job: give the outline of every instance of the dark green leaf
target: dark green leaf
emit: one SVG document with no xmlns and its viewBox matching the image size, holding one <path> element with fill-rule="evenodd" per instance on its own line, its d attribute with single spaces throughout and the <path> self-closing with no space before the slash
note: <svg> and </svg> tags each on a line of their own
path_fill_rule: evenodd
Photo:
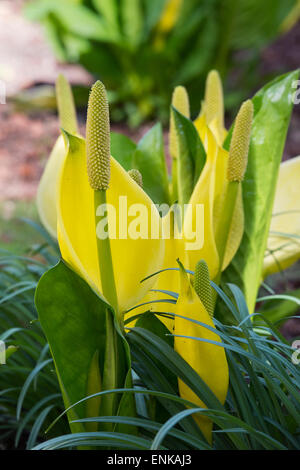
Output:
<svg viewBox="0 0 300 470">
<path fill-rule="evenodd" d="M 133 159 L 133 155 L 136 149 L 136 144 L 130 139 L 125 135 L 113 132 L 111 134 L 111 155 L 122 165 L 124 169 L 128 171 L 128 170 L 132 169 L 133 165 L 132 161 Z"/>
<path fill-rule="evenodd" d="M 91 393 L 95 393 L 100 390 L 88 390 L 90 369 L 95 353 L 99 351 L 99 361 L 100 375 L 102 376 L 104 367 L 106 336 L 106 312 L 111 313 L 111 309 L 105 301 L 101 298 L 76 274 L 61 261 L 41 278 L 37 288 L 35 300 L 41 325 L 49 343 L 55 364 L 66 408 Z M 124 385 L 129 366 L 128 353 L 124 339 L 117 335 L 119 339 L 118 350 L 120 357 L 118 364 L 120 386 Z M 71 410 L 68 414 L 69 419 L 82 418 L 86 416 L 87 404 L 80 404 L 75 410 Z M 73 425 L 72 431 L 80 430 Z"/>
<path fill-rule="evenodd" d="M 178 138 L 179 155 L 178 158 L 178 188 L 179 202 L 183 204 L 187 204 L 193 191 L 195 185 L 198 180 L 206 161 L 206 154 L 198 133 L 193 123 L 173 107 L 172 106 L 171 111 L 173 113 L 176 130 Z"/>
<path fill-rule="evenodd" d="M 292 85 L 299 75 L 298 70 L 275 79 L 260 90 L 253 98 L 254 110 L 254 118 L 251 137 L 248 165 L 243 185 L 243 199 L 245 215 L 245 232 L 239 250 L 231 263 L 222 276 L 222 281 L 235 283 L 241 288 L 245 295 L 250 312 L 253 312 L 258 288 L 261 281 L 263 260 L 271 218 L 277 178 L 292 108 L 292 99 L 294 91 Z"/>
<path fill-rule="evenodd" d="M 143 181 L 143 188 L 154 202 L 157 204 L 169 203 L 169 192 L 168 177 L 165 157 L 164 152 L 164 145 L 161 125 L 158 123 L 148 131 L 138 143 L 133 159 L 133 167 L 139 170 L 142 175 Z"/>
</svg>

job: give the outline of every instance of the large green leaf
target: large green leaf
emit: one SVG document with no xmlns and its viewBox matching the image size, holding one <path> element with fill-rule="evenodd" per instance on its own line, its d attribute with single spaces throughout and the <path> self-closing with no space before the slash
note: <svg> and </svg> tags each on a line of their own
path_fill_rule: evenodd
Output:
<svg viewBox="0 0 300 470">
<path fill-rule="evenodd" d="M 29 19 L 35 20 L 39 19 L 40 20 L 50 15 L 55 15 L 64 28 L 77 35 L 91 39 L 100 40 L 107 42 L 115 40 L 115 32 L 105 20 L 103 17 L 101 18 L 90 9 L 83 5 L 74 3 L 72 0 L 41 0 L 37 1 L 31 2 L 26 6 L 26 14 Z"/>
<path fill-rule="evenodd" d="M 221 2 L 220 18 L 224 23 L 221 33 L 221 40 L 226 41 L 236 49 L 255 47 L 259 47 L 271 40 L 277 35 L 283 21 L 294 6 L 297 0 L 286 0 L 283 2 L 280 0 L 264 0 L 263 2 L 258 0 L 245 0 L 243 1 L 231 0 Z"/>
<path fill-rule="evenodd" d="M 137 146 L 133 159 L 133 167 L 137 169 L 141 172 L 143 180 L 143 188 L 154 202 L 155 204 L 169 203 L 169 196 L 168 177 L 165 157 L 164 152 L 164 146 L 162 128 L 160 123 L 157 123 L 142 137 Z"/>
<path fill-rule="evenodd" d="M 243 238 L 238 251 L 230 265 L 223 274 L 222 281 L 234 283 L 240 286 L 245 295 L 250 313 L 253 312 L 258 288 L 261 281 L 263 262 L 271 218 L 277 179 L 293 103 L 293 95 L 295 91 L 292 85 L 299 75 L 299 71 L 295 71 L 279 77 L 262 88 L 252 99 L 254 107 L 254 117 L 250 145 L 248 165 L 243 185 L 243 200 L 245 215 L 245 229 Z"/>
<path fill-rule="evenodd" d="M 122 21 L 123 31 L 124 38 L 129 46 L 134 49 L 139 45 L 143 33 L 143 29 L 144 21 L 142 7 L 140 0 L 122 0 L 120 8 Z"/>
<path fill-rule="evenodd" d="M 94 6 L 105 19 L 109 27 L 113 32 L 117 39 L 120 35 L 120 31 L 118 17 L 118 4 L 117 0 L 111 0 L 107 1 L 99 0 L 92 0 Z"/>
<path fill-rule="evenodd" d="M 41 278 L 36 291 L 35 301 L 39 316 L 39 320 L 49 343 L 63 395 L 65 406 L 68 407 L 88 395 L 101 391 L 101 384 L 99 378 L 103 376 L 106 342 L 106 315 L 113 315 L 111 308 L 107 303 L 90 288 L 88 284 L 69 268 L 64 262 L 60 261 L 55 267 L 51 269 Z M 118 372 L 118 386 L 124 387 L 130 366 L 129 350 L 125 340 L 117 330 Z M 69 420 L 87 417 L 91 413 L 97 415 L 100 403 L 89 399 L 68 412 Z M 71 424 L 72 432 L 79 432 L 82 425 Z M 127 409 L 132 412 L 132 404 Z"/>
<path fill-rule="evenodd" d="M 174 337 L 170 333 L 170 332 L 158 317 L 151 312 L 146 312 L 141 314 L 138 319 L 135 326 L 138 327 L 143 328 L 155 334 L 165 341 L 170 345 L 168 346 L 174 347 Z"/>
<path fill-rule="evenodd" d="M 132 169 L 132 162 L 134 153 L 136 148 L 136 144 L 130 139 L 126 136 L 122 134 L 114 132 L 111 132 L 111 154 L 127 171 Z"/>
<path fill-rule="evenodd" d="M 198 180 L 206 160 L 206 154 L 198 133 L 192 121 L 191 121 L 179 112 L 176 108 L 172 107 L 171 112 L 173 113 L 176 130 L 178 141 L 179 154 L 178 159 L 178 189 L 179 203 L 184 204 L 188 203 L 195 185 Z"/>
</svg>

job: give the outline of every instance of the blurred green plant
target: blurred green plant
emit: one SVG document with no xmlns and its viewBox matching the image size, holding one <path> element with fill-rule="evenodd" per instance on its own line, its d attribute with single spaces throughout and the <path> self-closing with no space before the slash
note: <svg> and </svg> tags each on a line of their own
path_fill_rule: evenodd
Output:
<svg viewBox="0 0 300 470">
<path fill-rule="evenodd" d="M 193 106 L 192 113 L 197 111 L 203 91 L 204 83 L 208 70 L 218 68 L 224 80 L 235 62 L 234 53 L 239 50 L 246 50 L 246 61 L 238 57 L 239 78 L 230 94 L 226 93 L 228 106 L 235 106 L 247 96 L 257 81 L 255 70 L 261 48 L 283 31 L 292 26 L 300 15 L 296 0 L 267 0 L 263 2 L 257 0 L 96 0 L 33 0 L 26 4 L 25 13 L 28 18 L 41 23 L 59 61 L 80 63 L 93 74 L 103 80 L 111 91 L 109 98 L 113 121 L 127 118 L 132 127 L 155 115 L 166 122 L 171 92 L 177 84 L 187 85 Z"/>
</svg>

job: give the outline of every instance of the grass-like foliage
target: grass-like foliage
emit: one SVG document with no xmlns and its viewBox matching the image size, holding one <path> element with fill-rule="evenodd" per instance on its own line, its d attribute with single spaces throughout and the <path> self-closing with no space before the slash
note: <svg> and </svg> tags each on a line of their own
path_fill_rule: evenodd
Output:
<svg viewBox="0 0 300 470">
<path fill-rule="evenodd" d="M 58 384 L 48 344 L 37 320 L 37 315 L 34 304 L 34 292 L 38 281 L 42 274 L 52 265 L 56 263 L 58 254 L 56 245 L 51 239 L 46 231 L 31 221 L 26 221 L 31 227 L 32 235 L 36 229 L 45 243 L 33 247 L 26 255 L 17 256 L 8 251 L 0 250 L 0 340 L 5 342 L 6 347 L 12 345 L 17 348 L 16 352 L 9 357 L 7 364 L 0 366 L 0 440 L 4 447 L 25 447 L 30 448 L 35 442 L 44 426 L 56 416 L 63 406 Z M 67 429 L 63 420 L 59 426 L 61 433 Z"/>
<path fill-rule="evenodd" d="M 220 403 L 212 392 L 196 373 L 174 350 L 172 346 L 173 336 L 169 334 L 160 321 L 154 318 L 154 312 L 145 314 L 153 317 L 151 322 L 144 322 L 145 326 L 150 325 L 151 329 L 138 327 L 128 329 L 127 338 L 130 345 L 135 381 L 132 389 L 101 392 L 85 398 L 80 402 L 109 393 L 134 393 L 137 406 L 137 417 L 116 416 L 87 418 L 79 421 L 83 423 L 98 423 L 98 431 L 62 435 L 37 445 L 33 449 L 68 449 L 80 446 L 121 449 L 168 449 L 273 450 L 300 449 L 300 397 L 299 392 L 300 374 L 299 365 L 294 364 L 291 358 L 293 350 L 289 344 L 269 321 L 260 314 L 253 314 L 264 320 L 258 331 L 250 316 L 242 293 L 235 285 L 229 284 L 231 299 L 218 286 L 213 285 L 221 300 L 235 318 L 237 326 L 228 326 L 216 321 L 216 327 L 222 342 L 218 345 L 225 348 L 230 372 L 230 381 L 228 394 L 224 406 Z M 207 443 L 191 416 L 196 413 L 209 417 L 214 422 L 213 445 Z M 187 384 L 200 399 L 206 404 L 208 408 L 202 408 L 179 397 L 177 386 L 177 377 Z M 137 429 L 135 434 L 122 433 L 121 424 Z M 106 432 L 104 423 L 115 423 L 115 432 Z M 200 338 L 191 338 L 190 341 L 207 341 Z M 60 418 L 54 424 L 52 431 L 59 425 Z"/>
</svg>

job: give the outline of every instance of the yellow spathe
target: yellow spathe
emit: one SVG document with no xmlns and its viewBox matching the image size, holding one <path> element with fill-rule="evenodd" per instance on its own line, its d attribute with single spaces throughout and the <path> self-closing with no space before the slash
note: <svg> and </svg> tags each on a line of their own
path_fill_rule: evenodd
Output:
<svg viewBox="0 0 300 470">
<path fill-rule="evenodd" d="M 221 147 L 220 142 L 223 142 L 226 135 L 226 130 L 222 128 L 222 134 L 221 136 L 215 119 L 208 127 L 205 116 L 206 115 L 202 114 L 193 122 L 196 128 L 206 151 L 210 167 L 210 171 L 214 173 L 215 177 L 214 182 L 210 185 L 214 185 L 213 196 L 213 207 L 211 216 L 213 220 L 211 222 L 215 236 L 218 230 L 218 225 L 222 220 L 221 214 L 226 208 L 224 205 L 224 197 L 228 186 L 227 173 L 228 161 L 229 155 L 227 151 Z M 230 263 L 237 251 L 241 242 L 244 230 L 244 214 L 242 198 L 242 189 L 240 186 L 232 222 L 229 231 L 224 258 L 221 270 L 223 272 Z M 210 274 L 213 278 L 215 273 L 210 270 Z M 201 192 L 201 188 L 199 184 L 199 193 Z M 202 171 L 204 172 L 207 164 Z M 210 141 L 210 146 L 207 145 Z"/>
<path fill-rule="evenodd" d="M 111 177 L 109 187 L 107 191 L 108 219 L 114 274 L 120 312 L 123 312 L 139 302 L 155 282 L 154 277 L 143 283 L 139 281 L 162 268 L 164 252 L 164 243 L 162 239 L 140 238 L 136 239 L 128 238 L 120 239 L 119 232 L 119 215 L 124 214 L 123 209 L 119 212 L 120 202 L 119 197 L 126 196 L 129 213 L 134 223 L 138 215 L 138 207 L 133 204 L 139 204 L 147 210 L 148 224 L 148 230 L 151 230 L 150 217 L 160 226 L 161 221 L 158 212 L 153 211 L 152 201 L 140 187 L 120 165 L 115 159 L 111 156 Z M 86 166 L 86 147 L 84 139 L 69 135 L 69 143 L 68 154 L 62 171 L 59 188 L 58 219 L 58 239 L 63 259 L 98 292 L 101 293 L 101 286 L 98 262 L 94 208 L 94 192 L 89 185 Z M 112 225 L 115 213 L 116 226 Z M 127 227 L 130 231 L 130 216 Z M 137 210 L 136 214 L 134 208 L 135 206 Z"/>
<path fill-rule="evenodd" d="M 221 340 L 216 331 L 212 331 L 205 327 L 176 316 L 174 332 L 175 336 L 175 349 L 198 374 L 216 396 L 223 405 L 227 394 L 229 378 L 229 372 L 224 347 L 206 342 L 188 338 L 183 338 L 175 335 L 194 337 L 216 342 L 221 343 Z M 201 322 L 210 327 L 215 329 L 213 321 L 189 281 L 185 272 L 180 272 L 180 292 L 176 307 L 176 314 Z M 194 403 L 198 407 L 207 407 L 193 391 L 183 382 L 179 379 L 179 391 L 181 397 Z M 209 418 L 196 414 L 194 417 L 208 442 L 212 443 L 212 423 Z"/>
<path fill-rule="evenodd" d="M 183 231 L 185 238 L 186 247 L 194 240 L 187 240 L 187 238 L 195 229 L 197 205 L 202 204 L 204 212 L 203 231 L 203 245 L 201 249 L 193 250 L 186 250 L 187 268 L 193 270 L 199 259 L 204 259 L 208 266 L 211 279 L 216 276 L 219 270 L 219 257 L 215 240 L 213 221 L 214 198 L 215 188 L 215 178 L 216 160 L 218 157 L 218 152 L 219 148 L 211 132 L 208 128 L 206 131 L 207 151 L 207 159 L 205 165 L 198 181 L 194 189 L 184 218 Z"/>
<path fill-rule="evenodd" d="M 270 230 L 268 238 L 266 255 L 264 260 L 263 271 L 263 278 L 271 274 L 287 268 L 300 258 L 300 188 L 299 184 L 300 180 L 300 155 L 281 164 L 277 183 Z"/>
<path fill-rule="evenodd" d="M 57 239 L 57 204 L 58 184 L 60 173 L 62 169 L 66 154 L 66 146 L 62 135 L 59 136 L 47 161 L 44 171 L 40 180 L 37 192 L 37 206 L 40 219 L 44 226 L 53 238 Z"/>
</svg>

